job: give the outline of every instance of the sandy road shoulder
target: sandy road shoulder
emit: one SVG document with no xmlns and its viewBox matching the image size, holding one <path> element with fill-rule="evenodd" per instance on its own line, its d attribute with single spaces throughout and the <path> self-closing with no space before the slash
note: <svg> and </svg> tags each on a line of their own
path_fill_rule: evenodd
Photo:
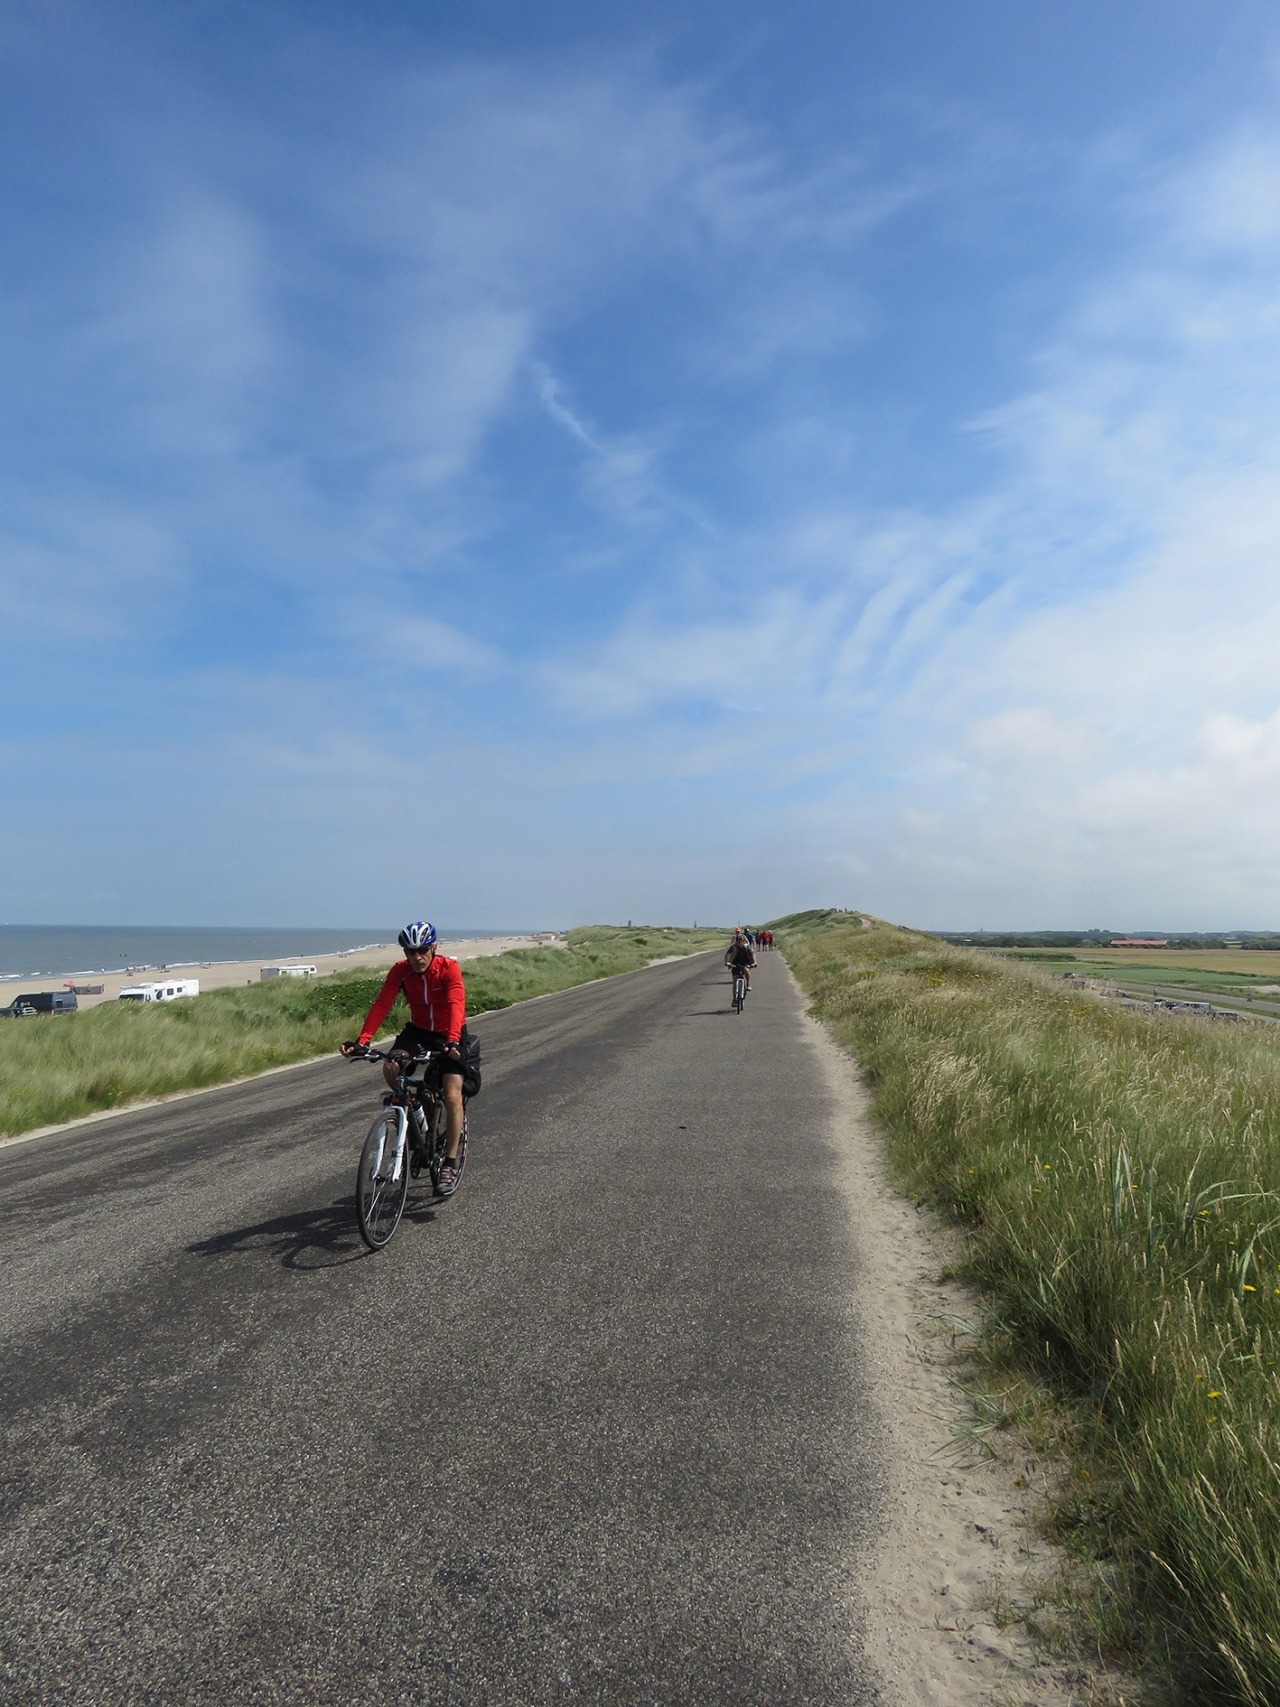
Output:
<svg viewBox="0 0 1280 1707">
<path fill-rule="evenodd" d="M 894 1183 L 855 1063 L 818 1022 L 805 1019 L 834 1101 L 839 1175 L 862 1277 L 853 1303 L 872 1393 L 878 1401 L 886 1489 L 884 1533 L 850 1565 L 864 1607 L 866 1651 L 882 1677 L 887 1707 L 976 1707 L 988 1704 L 1064 1707 L 1109 1699 L 1101 1672 L 1045 1652 L 1019 1623 L 1000 1627 L 990 1608 L 1028 1604 L 1033 1586 L 1053 1574 L 1057 1554 L 1033 1532 L 1041 1472 L 1031 1454 L 1006 1436 L 995 1459 L 957 1448 L 974 1416 L 961 1388 L 964 1355 L 957 1349 L 956 1322 L 977 1321 L 980 1303 L 967 1289 L 942 1277 L 954 1247 L 947 1229 L 908 1200 Z"/>
</svg>

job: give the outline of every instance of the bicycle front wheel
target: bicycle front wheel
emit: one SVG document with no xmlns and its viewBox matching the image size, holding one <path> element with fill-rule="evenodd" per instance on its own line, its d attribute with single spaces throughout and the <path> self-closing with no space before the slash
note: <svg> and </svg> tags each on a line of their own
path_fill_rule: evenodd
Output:
<svg viewBox="0 0 1280 1707">
<path fill-rule="evenodd" d="M 407 1144 L 402 1139 L 398 1115 L 388 1111 L 379 1115 L 371 1127 L 362 1151 L 357 1181 L 356 1206 L 361 1237 L 371 1250 L 381 1249 L 393 1236 L 402 1214 L 407 1194 L 409 1174 Z"/>
</svg>

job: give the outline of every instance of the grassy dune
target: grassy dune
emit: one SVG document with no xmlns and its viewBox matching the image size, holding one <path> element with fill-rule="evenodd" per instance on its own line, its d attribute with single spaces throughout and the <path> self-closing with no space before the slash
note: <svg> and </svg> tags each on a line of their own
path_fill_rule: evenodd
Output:
<svg viewBox="0 0 1280 1707">
<path fill-rule="evenodd" d="M 967 1229 L 967 1271 L 991 1298 L 993 1331 L 1038 1381 L 1069 1402 L 1080 1456 L 1062 1492 L 1058 1521 L 1088 1543 L 1127 1602 L 1128 1626 L 1165 1651 L 1173 1680 L 1190 1703 L 1280 1703 L 1280 1031 L 1150 1015 L 1080 996 L 1037 971 L 890 927 L 862 928 L 845 915 L 814 913 L 775 924 L 788 960 L 822 1016 L 860 1059 L 904 1181 Z"/>
<path fill-rule="evenodd" d="M 383 979 L 354 971 L 308 982 L 289 980 L 215 990 L 190 1000 L 161 1005 L 110 1004 L 67 1017 L 0 1022 L 0 1135 L 9 1135 L 171 1092 L 211 1085 L 325 1053 L 355 1034 Z M 570 932 L 567 947 L 526 949 L 465 963 L 469 1014 L 474 1014 L 644 966 L 665 955 L 686 954 L 724 941 L 724 931 L 651 928 L 590 927 Z M 400 1003 L 388 1022 L 395 1028 L 408 1017 Z"/>
</svg>

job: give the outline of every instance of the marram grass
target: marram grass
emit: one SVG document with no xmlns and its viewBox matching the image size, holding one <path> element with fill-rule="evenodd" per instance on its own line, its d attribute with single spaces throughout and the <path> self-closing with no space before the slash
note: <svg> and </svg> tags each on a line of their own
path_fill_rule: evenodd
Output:
<svg viewBox="0 0 1280 1707">
<path fill-rule="evenodd" d="M 173 1092 L 219 1084 L 273 1067 L 323 1054 L 354 1034 L 382 983 L 382 975 L 353 971 L 305 982 L 286 979 L 210 991 L 196 998 L 159 1005 L 112 1002 L 69 1016 L 0 1021 L 0 1135 L 10 1135 Z M 724 932 L 675 928 L 590 927 L 569 932 L 568 946 L 525 949 L 469 961 L 464 967 L 469 1013 L 474 1014 L 647 965 L 657 957 L 695 952 L 724 941 Z M 402 1002 L 392 1011 L 389 1027 L 403 1024 L 408 1015 Z"/>
<path fill-rule="evenodd" d="M 1280 1028 L 1150 1014 L 1078 995 L 1049 975 L 883 925 L 869 930 L 839 914 L 794 917 L 779 934 L 789 962 L 822 1017 L 858 1057 L 905 1183 L 966 1228 L 969 1276 L 985 1289 L 1023 1361 L 1077 1407 L 1092 1462 L 1090 1501 L 1074 1501 L 1099 1553 L 1117 1562 L 1134 1629 L 1161 1630 L 1171 1674 L 1189 1702 L 1280 1704 Z"/>
</svg>

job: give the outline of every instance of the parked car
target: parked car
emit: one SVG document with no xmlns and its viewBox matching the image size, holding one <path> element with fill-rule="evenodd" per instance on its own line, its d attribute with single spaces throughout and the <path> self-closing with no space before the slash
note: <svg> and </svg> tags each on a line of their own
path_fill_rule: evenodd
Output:
<svg viewBox="0 0 1280 1707">
<path fill-rule="evenodd" d="M 11 1004 L 0 1010 L 0 1014 L 9 1017 L 33 1017 L 44 1014 L 75 1012 L 78 1006 L 77 997 L 73 991 L 62 991 L 25 993 L 16 997 Z"/>
</svg>

